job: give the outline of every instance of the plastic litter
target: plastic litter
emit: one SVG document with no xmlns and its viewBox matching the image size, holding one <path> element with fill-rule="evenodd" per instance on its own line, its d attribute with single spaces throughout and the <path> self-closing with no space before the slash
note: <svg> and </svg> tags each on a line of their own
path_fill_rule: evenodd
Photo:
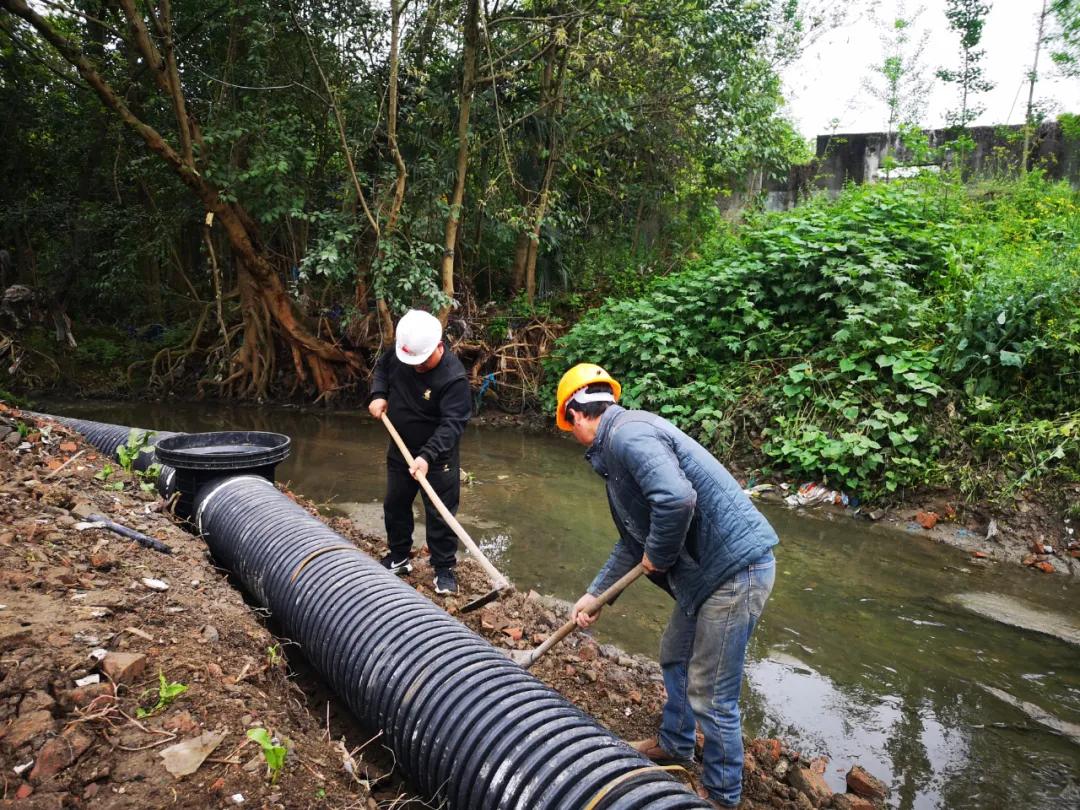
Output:
<svg viewBox="0 0 1080 810">
<path fill-rule="evenodd" d="M 785 503 L 790 507 L 807 506 L 817 504 L 832 504 L 847 507 L 852 500 L 845 492 L 829 489 L 823 484 L 812 482 L 800 486 L 797 492 L 785 498 Z"/>
</svg>

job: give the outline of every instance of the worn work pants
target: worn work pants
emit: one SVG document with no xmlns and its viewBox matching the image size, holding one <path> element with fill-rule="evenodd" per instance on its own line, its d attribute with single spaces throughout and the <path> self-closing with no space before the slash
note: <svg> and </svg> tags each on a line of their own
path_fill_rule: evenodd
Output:
<svg viewBox="0 0 1080 810">
<path fill-rule="evenodd" d="M 734 806 L 741 800 L 743 753 L 739 700 L 745 655 L 748 642 L 772 589 L 775 577 L 775 562 L 771 551 L 720 586 L 702 605 L 695 616 L 689 616 L 677 605 L 661 640 L 660 662 L 668 698 L 663 710 L 659 741 L 661 747 L 676 758 L 689 760 L 693 757 L 695 745 L 695 719 L 703 731 L 702 782 L 716 802 Z"/>
<path fill-rule="evenodd" d="M 400 559 L 408 554 L 412 546 L 414 525 L 412 506 L 420 486 L 419 482 L 410 475 L 407 464 L 399 458 L 387 456 L 387 489 L 384 501 L 384 517 L 388 544 L 394 559 Z M 451 568 L 455 565 L 458 540 L 430 502 L 426 493 L 421 493 L 425 510 L 427 544 L 431 555 L 431 563 L 434 568 Z M 456 515 L 460 494 L 459 462 L 456 455 L 446 464 L 431 465 L 426 479 L 451 513 Z"/>
</svg>

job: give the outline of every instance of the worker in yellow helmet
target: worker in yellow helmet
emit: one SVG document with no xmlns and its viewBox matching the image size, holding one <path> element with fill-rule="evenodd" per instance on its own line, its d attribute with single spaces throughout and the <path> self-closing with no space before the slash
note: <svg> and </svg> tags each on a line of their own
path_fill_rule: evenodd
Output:
<svg viewBox="0 0 1080 810">
<path fill-rule="evenodd" d="M 599 611 L 597 596 L 640 562 L 649 578 L 677 601 L 661 642 L 660 658 L 667 695 L 658 736 L 631 743 L 641 754 L 658 761 L 689 761 L 694 757 L 696 720 L 705 737 L 702 759 L 702 795 L 718 807 L 737 807 L 741 798 L 743 751 L 738 703 L 747 644 L 773 586 L 776 571 L 772 548 L 779 541 L 774 531 L 723 465 L 698 443 L 659 415 L 618 406 L 622 386 L 598 365 L 583 363 L 570 368 L 561 378 L 557 391 L 556 422 L 588 448 L 586 459 L 605 480 L 611 513 L 620 536 L 605 565 L 571 611 L 571 616 L 582 628 L 591 625 Z"/>
</svg>

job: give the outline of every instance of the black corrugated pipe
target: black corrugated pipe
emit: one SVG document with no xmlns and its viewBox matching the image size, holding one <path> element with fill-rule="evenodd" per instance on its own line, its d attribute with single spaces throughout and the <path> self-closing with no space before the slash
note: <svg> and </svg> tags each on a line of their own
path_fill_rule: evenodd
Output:
<svg viewBox="0 0 1080 810">
<path fill-rule="evenodd" d="M 131 431 L 135 429 L 151 434 L 151 442 L 178 434 L 174 432 L 158 431 L 79 419 L 31 411 L 25 411 L 31 415 L 51 419 L 82 434 L 85 439 L 98 450 L 112 457 L 116 457 L 118 447 L 126 445 Z M 174 489 L 175 469 L 166 465 L 162 465 L 158 478 L 157 486 L 159 493 L 166 496 L 172 494 Z M 143 471 L 156 461 L 155 452 L 142 451 L 133 463 L 133 469 Z"/>
<path fill-rule="evenodd" d="M 305 656 L 366 727 L 382 729 L 384 743 L 393 751 L 398 766 L 420 792 L 462 810 L 674 810 L 710 807 L 682 784 L 653 765 L 558 694 L 282 494 L 263 477 L 244 475 L 213 481 L 197 492 L 194 522 L 218 562 L 232 572 L 261 605 L 271 610 L 285 635 L 300 643 Z"/>
</svg>

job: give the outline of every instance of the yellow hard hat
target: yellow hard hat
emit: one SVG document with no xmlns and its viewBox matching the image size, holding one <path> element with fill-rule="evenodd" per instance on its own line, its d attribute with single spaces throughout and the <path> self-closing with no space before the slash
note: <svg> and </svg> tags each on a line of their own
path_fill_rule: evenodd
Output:
<svg viewBox="0 0 1080 810">
<path fill-rule="evenodd" d="M 606 383 L 611 386 L 616 402 L 621 394 L 621 386 L 608 372 L 598 365 L 587 363 L 580 363 L 565 372 L 560 380 L 557 391 L 557 400 L 556 419 L 557 425 L 561 430 L 570 431 L 573 426 L 565 419 L 565 408 L 567 401 L 571 399 L 576 392 L 589 385 L 596 383 Z"/>
</svg>

